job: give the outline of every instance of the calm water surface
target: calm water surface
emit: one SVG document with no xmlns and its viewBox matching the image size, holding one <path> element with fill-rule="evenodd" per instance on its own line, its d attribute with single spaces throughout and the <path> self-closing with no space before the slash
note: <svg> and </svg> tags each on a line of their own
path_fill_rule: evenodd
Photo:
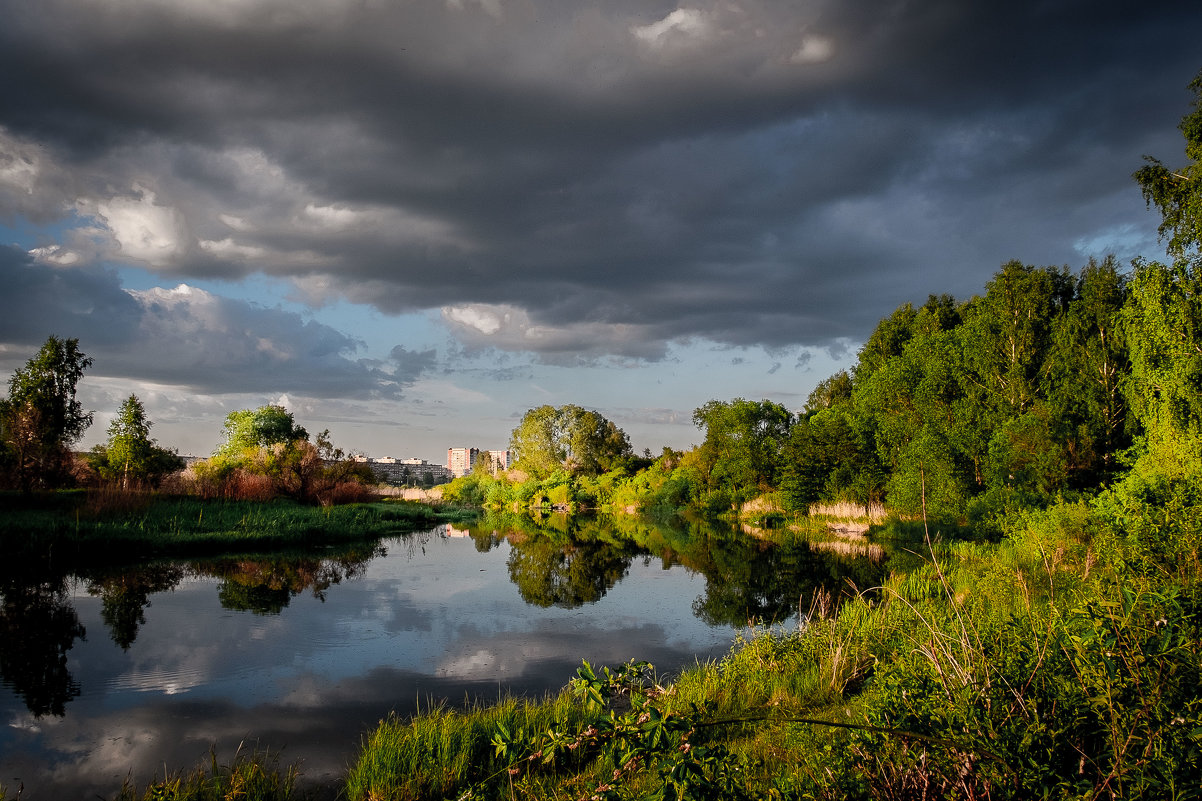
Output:
<svg viewBox="0 0 1202 801">
<path fill-rule="evenodd" d="M 75 575 L 5 578 L 0 614 L 0 782 L 12 796 L 24 784 L 23 800 L 111 797 L 128 777 L 140 787 L 164 770 L 194 767 L 214 749 L 224 762 L 242 744 L 279 751 L 284 763 L 300 761 L 304 782 L 335 786 L 356 754 L 362 735 L 392 711 L 405 715 L 432 702 L 496 697 L 500 693 L 538 694 L 563 687 L 583 659 L 599 665 L 644 658 L 665 672 L 722 655 L 749 618 L 796 625 L 797 612 L 818 587 L 869 586 L 879 578 L 879 562 L 812 550 L 805 546 L 778 549 L 729 532 L 651 526 L 616 532 L 598 523 L 580 530 L 574 523 L 547 530 L 492 528 L 487 523 L 466 533 L 444 527 L 375 545 L 290 558 L 271 557 L 175 562 L 130 569 L 79 570 Z"/>
</svg>

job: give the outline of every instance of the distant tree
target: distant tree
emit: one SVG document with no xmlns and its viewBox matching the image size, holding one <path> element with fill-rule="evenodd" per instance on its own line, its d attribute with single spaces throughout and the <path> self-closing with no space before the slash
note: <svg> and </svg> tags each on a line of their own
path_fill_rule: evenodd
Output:
<svg viewBox="0 0 1202 801">
<path fill-rule="evenodd" d="M 84 411 L 76 396 L 76 385 L 93 361 L 78 350 L 78 340 L 50 336 L 36 355 L 14 374 L 9 383 L 9 396 L 0 403 L 0 438 L 3 444 L 5 466 L 25 493 L 36 487 L 48 488 L 62 485 L 68 481 L 72 458 L 70 448 L 82 435 L 92 421 L 92 413 Z"/>
<path fill-rule="evenodd" d="M 566 454 L 558 409 L 548 404 L 527 411 L 512 432 L 509 447 L 516 455 L 516 466 L 531 476 L 540 477 L 548 475 L 563 464 Z"/>
<path fill-rule="evenodd" d="M 308 432 L 296 424 L 292 414 L 280 405 L 266 405 L 253 410 L 245 409 L 232 412 L 227 415 L 223 429 L 223 440 L 213 455 L 237 458 L 247 450 L 278 444 L 288 444 L 298 440 L 308 440 Z"/>
<path fill-rule="evenodd" d="M 1120 318 L 1128 293 L 1126 276 L 1120 272 L 1115 258 L 1108 257 L 1100 262 L 1091 259 L 1078 275 L 1075 297 L 1066 313 L 1057 318 L 1052 329 L 1052 344 L 1043 373 L 1044 394 L 1075 485 L 1091 486 L 1115 474 L 1118 468 L 1117 454 L 1131 444 L 1133 424 L 1122 389 L 1123 379 L 1131 370 Z"/>
<path fill-rule="evenodd" d="M 804 412 L 814 412 L 831 408 L 837 405 L 849 402 L 852 396 L 853 384 L 851 375 L 846 370 L 841 370 L 818 384 L 808 397 L 804 408 Z"/>
<path fill-rule="evenodd" d="M 315 443 L 320 457 L 327 462 L 340 462 L 346 460 L 346 454 L 343 449 L 335 446 L 330 438 L 330 434 L 329 429 L 324 429 L 315 436 Z"/>
<path fill-rule="evenodd" d="M 901 355 L 914 333 L 914 324 L 917 313 L 909 302 L 895 310 L 893 314 L 880 321 L 859 353 L 859 358 L 855 371 L 856 381 L 864 381 L 894 358 Z"/>
<path fill-rule="evenodd" d="M 847 501 L 865 505 L 881 500 L 886 476 L 876 457 L 875 449 L 862 432 L 855 429 L 849 414 L 841 410 L 824 410 L 804 416 L 793 425 L 782 449 L 782 464 L 780 474 L 780 488 L 785 507 L 791 511 L 806 512 L 811 504 L 821 501 Z"/>
<path fill-rule="evenodd" d="M 517 467 L 532 476 L 543 478 L 561 468 L 577 474 L 596 475 L 610 470 L 618 461 L 633 455 L 626 433 L 598 412 L 570 404 L 558 408 L 546 405 L 528 411 L 511 434 L 510 450 L 517 454 Z"/>
<path fill-rule="evenodd" d="M 368 485 L 375 484 L 378 480 L 368 463 L 351 459 L 344 449 L 335 446 L 330 438 L 330 433 L 327 428 L 315 435 L 314 449 L 317 459 L 313 461 L 313 468 L 319 472 L 325 480 L 337 483 L 352 481 Z M 408 469 L 403 467 L 401 475 L 408 476 Z"/>
<path fill-rule="evenodd" d="M 967 363 L 965 375 L 981 395 L 980 401 L 993 419 L 988 422 L 994 425 L 1028 410 L 1041 395 L 1040 378 L 1045 360 L 1053 345 L 1052 334 L 1054 320 L 1066 310 L 1073 296 L 1074 282 L 1066 269 L 1046 267 L 1039 268 L 1016 261 L 1005 263 L 986 287 L 986 294 L 974 304 L 964 326 L 964 351 Z"/>
<path fill-rule="evenodd" d="M 1169 168 L 1156 158 L 1145 156 L 1146 164 L 1132 176 L 1140 186 L 1145 200 L 1149 206 L 1155 205 L 1163 216 L 1159 231 L 1162 237 L 1168 236 L 1168 253 L 1174 257 L 1179 257 L 1202 245 L 1202 72 L 1188 86 L 1195 94 L 1192 110 L 1184 116 L 1179 125 L 1185 139 L 1185 152 L 1190 164 L 1179 168 Z"/>
<path fill-rule="evenodd" d="M 165 476 L 184 467 L 184 462 L 175 452 L 160 447 L 148 436 L 152 424 L 146 415 L 144 407 L 136 395 L 131 394 L 122 404 L 108 430 L 109 438 L 107 444 L 96 446 L 88 456 L 89 462 L 103 479 L 119 482 L 123 489 L 145 482 L 155 485 Z"/>
<path fill-rule="evenodd" d="M 908 514 L 921 512 L 924 479 L 933 476 L 945 477 L 944 507 L 966 497 L 967 488 L 980 484 L 989 439 L 981 436 L 980 388 L 971 381 L 964 355 L 964 323 L 960 323 L 962 311 L 948 296 L 932 297 L 911 320 L 911 336 L 898 355 L 889 357 L 863 380 L 858 365 L 851 426 L 869 450 L 874 449 L 880 466 L 864 473 L 858 497 L 872 498 L 884 479 L 890 505 Z"/>
<path fill-rule="evenodd" d="M 756 492 L 768 490 L 776 485 L 781 452 L 793 422 L 793 414 L 780 404 L 767 400 L 753 401 L 738 398 L 728 402 L 713 400 L 694 410 L 693 422 L 707 433 L 699 449 L 701 465 L 710 490 L 729 492 L 732 502 L 738 503 L 751 498 Z"/>
</svg>

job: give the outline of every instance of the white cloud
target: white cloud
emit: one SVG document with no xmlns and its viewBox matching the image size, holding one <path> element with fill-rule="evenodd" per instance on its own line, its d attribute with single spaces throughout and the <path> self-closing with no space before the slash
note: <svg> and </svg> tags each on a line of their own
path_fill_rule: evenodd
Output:
<svg viewBox="0 0 1202 801">
<path fill-rule="evenodd" d="M 631 28 L 631 33 L 642 42 L 654 46 L 660 45 L 672 38 L 681 37 L 686 39 L 695 38 L 702 38 L 709 32 L 709 24 L 703 12 L 697 9 L 685 8 L 678 8 L 659 21 L 643 26 L 635 26 Z"/>
<path fill-rule="evenodd" d="M 0 185 L 10 189 L 15 189 L 26 194 L 32 194 L 40 172 L 40 160 L 36 148 L 11 137 L 4 128 L 0 126 Z"/>
<path fill-rule="evenodd" d="M 329 205 L 318 205 L 310 202 L 304 209 L 304 213 L 307 220 L 328 229 L 339 230 L 346 230 L 359 225 L 365 225 L 372 222 L 372 215 L 365 211 Z"/>
<path fill-rule="evenodd" d="M 473 0 L 478 6 L 488 14 L 496 19 L 500 19 L 502 15 L 502 9 L 500 0 Z M 464 0 L 446 0 L 447 7 L 461 11 L 465 9 L 465 4 Z"/>
<path fill-rule="evenodd" d="M 641 359 L 661 359 L 666 347 L 658 338 L 651 336 L 646 326 L 621 323 L 579 322 L 560 325 L 535 322 L 526 310 L 514 306 L 501 304 L 463 304 L 442 307 L 442 317 L 457 337 L 470 347 L 490 347 L 514 352 L 532 351 L 549 362 L 587 361 L 606 354 Z"/>
<path fill-rule="evenodd" d="M 220 221 L 235 231 L 244 232 L 252 230 L 253 226 L 241 217 L 222 213 L 217 215 L 219 221 Z"/>
<path fill-rule="evenodd" d="M 797 64 L 814 64 L 828 61 L 834 54 L 834 44 L 829 38 L 813 35 L 807 35 L 802 40 L 801 44 L 791 57 L 790 62 Z"/>
<path fill-rule="evenodd" d="M 336 234 L 361 232 L 375 236 L 383 234 L 389 239 L 396 242 L 416 241 L 426 243 L 449 243 L 454 241 L 452 227 L 436 219 L 412 213 L 402 208 L 372 207 L 353 207 L 342 204 L 326 205 L 309 202 L 294 224 L 302 230 L 317 228 L 329 234 Z"/>
<path fill-rule="evenodd" d="M 491 336 L 495 334 L 510 321 L 513 314 L 518 314 L 522 316 L 523 320 L 528 322 L 524 312 L 513 307 L 501 306 L 494 306 L 483 304 L 469 304 L 460 306 L 449 306 L 442 309 L 443 317 L 453 324 L 476 331 L 486 336 Z"/>
<path fill-rule="evenodd" d="M 187 235 L 184 219 L 177 209 L 156 203 L 156 193 L 135 184 L 136 197 L 118 197 L 95 203 L 90 212 L 100 219 L 109 230 L 124 256 L 156 266 L 167 266 L 185 251 Z M 86 201 L 81 204 L 81 210 L 88 211 L 92 204 Z"/>
<path fill-rule="evenodd" d="M 268 253 L 264 248 L 236 243 L 232 238 L 228 237 L 219 241 L 203 240 L 198 243 L 201 249 L 218 257 L 228 259 L 240 259 L 247 260 L 260 259 Z"/>
<path fill-rule="evenodd" d="M 58 245 L 52 245 L 32 249 L 28 252 L 34 259 L 43 263 L 59 266 L 71 266 L 80 262 L 81 254 Z"/>
<path fill-rule="evenodd" d="M 257 23 L 265 27 L 285 27 L 302 23 L 316 23 L 336 19 L 361 1 L 359 0 L 111 0 L 110 5 L 119 6 L 124 5 L 132 12 L 145 12 L 148 7 L 158 6 L 161 10 L 170 14 L 212 24 L 231 26 Z"/>
</svg>

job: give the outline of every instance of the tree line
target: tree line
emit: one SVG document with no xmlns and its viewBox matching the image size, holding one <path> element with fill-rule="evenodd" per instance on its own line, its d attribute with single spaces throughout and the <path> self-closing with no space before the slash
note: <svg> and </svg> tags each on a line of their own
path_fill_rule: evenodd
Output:
<svg viewBox="0 0 1202 801">
<path fill-rule="evenodd" d="M 728 512 L 759 496 L 772 493 L 784 509 L 799 513 L 820 502 L 883 503 L 898 513 L 989 521 L 1008 509 L 1112 485 L 1135 467 L 1169 477 L 1202 475 L 1202 169 L 1202 78 L 1191 83 L 1196 102 L 1181 124 L 1189 165 L 1171 169 L 1153 157 L 1133 175 L 1149 205 L 1160 210 L 1169 263 L 1139 259 L 1123 269 L 1114 258 L 1092 259 L 1078 270 L 1011 261 L 1001 266 L 979 295 L 966 300 L 934 293 L 921 305 L 906 303 L 881 320 L 860 350 L 855 364 L 820 383 L 797 413 L 772 400 L 711 400 L 693 411 L 693 421 L 704 434 L 701 444 L 684 452 L 665 448 L 657 459 L 634 457 L 624 432 L 598 413 L 573 406 L 530 409 L 510 438 L 522 476 L 517 488 L 496 487 L 485 477 L 462 481 L 448 491 L 505 504 L 545 500 L 556 487 L 560 498 L 589 505 L 648 508 L 689 506 L 710 512 Z"/>
<path fill-rule="evenodd" d="M 327 429 L 310 441 L 310 436 L 287 409 L 273 404 L 230 412 L 224 420 L 221 442 L 210 458 L 197 463 L 186 478 L 179 475 L 185 464 L 177 452 L 160 446 L 150 435 L 152 424 L 140 399 L 133 393 L 123 401 L 109 427 L 107 440 L 77 459 L 72 449 L 93 421 L 93 413 L 85 411 L 76 396 L 76 386 L 93 361 L 79 349 L 78 339 L 64 339 L 51 335 L 36 354 L 10 379 L 8 396 L 0 399 L 0 486 L 8 485 L 27 493 L 89 483 L 99 483 L 129 490 L 159 487 L 170 477 L 172 490 L 205 496 L 264 500 L 281 495 L 325 504 L 366 499 L 365 484 L 375 483 L 368 467 L 349 461 L 343 451 L 332 444 Z"/>
<path fill-rule="evenodd" d="M 1080 271 L 1008 262 L 991 278 L 983 294 L 962 302 L 946 294 L 932 295 L 920 307 L 905 303 L 877 325 L 851 368 L 820 382 L 797 414 L 771 400 L 712 400 L 694 410 L 693 421 L 704 434 L 701 444 L 683 453 L 666 448 L 656 460 L 634 457 L 624 432 L 597 412 L 570 406 L 529 410 L 510 438 L 518 470 L 543 483 L 558 473 L 560 483 L 574 482 L 594 503 L 643 506 L 691 506 L 714 512 L 729 511 L 756 497 L 775 492 L 786 511 L 802 512 L 819 502 L 884 503 L 897 512 L 954 518 L 987 517 L 1003 507 L 1110 485 L 1141 453 L 1183 471 L 1197 469 L 1202 436 L 1202 271 L 1197 259 L 1183 258 L 1171 264 L 1137 261 L 1125 272 L 1113 258 L 1089 261 Z"/>
</svg>

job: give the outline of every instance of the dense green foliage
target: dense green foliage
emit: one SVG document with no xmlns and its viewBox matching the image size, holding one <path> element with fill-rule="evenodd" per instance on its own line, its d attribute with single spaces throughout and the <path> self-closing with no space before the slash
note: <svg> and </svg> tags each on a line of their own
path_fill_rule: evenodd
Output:
<svg viewBox="0 0 1202 801">
<path fill-rule="evenodd" d="M 1202 72 L 1189 85 L 1195 95 L 1193 109 L 1183 117 L 1179 127 L 1185 139 L 1185 153 L 1190 162 L 1185 166 L 1175 169 L 1168 168 L 1156 157 L 1144 157 L 1147 163 L 1134 174 L 1148 205 L 1155 205 L 1162 215 L 1160 235 L 1169 237 L 1168 250 L 1172 256 L 1181 256 L 1202 245 L 1202 188 L 1198 185 L 1202 179 Z"/>
<path fill-rule="evenodd" d="M 71 458 L 70 446 L 80 438 L 91 422 L 92 415 L 84 411 L 76 396 L 76 385 L 93 361 L 78 350 L 78 340 L 50 336 L 35 356 L 10 378 L 8 398 L 0 400 L 0 478 L 6 478 L 27 492 L 35 488 L 52 488 L 66 484 L 70 480 Z"/>
<path fill-rule="evenodd" d="M 630 456 L 623 436 L 608 459 L 580 455 L 599 452 L 580 443 L 606 441 L 604 436 L 568 437 L 579 407 L 543 408 L 529 411 L 511 438 L 526 479 L 516 483 L 503 477 L 473 477 L 447 488 L 449 498 L 490 507 L 692 508 L 707 514 L 730 513 L 763 494 L 777 493 L 785 510 L 804 514 L 816 502 L 884 503 L 900 515 L 927 514 L 935 519 L 991 523 L 999 505 L 1047 503 L 1066 493 L 1092 492 L 1115 481 L 1125 461 L 1147 448 L 1186 470 L 1201 457 L 1189 447 L 1202 429 L 1202 409 L 1196 409 L 1202 358 L 1195 350 L 1202 322 L 1196 262 L 1136 262 L 1128 274 L 1111 258 L 1090 261 L 1079 271 L 1011 262 L 1002 266 L 980 296 L 961 302 L 947 295 L 932 296 L 919 309 L 907 303 L 877 325 L 852 368 L 819 384 L 798 416 L 773 401 L 713 400 L 696 409 L 692 418 L 704 436 L 700 445 L 683 453 L 668 450 L 645 470 Z"/>
<path fill-rule="evenodd" d="M 573 474 L 594 475 L 613 469 L 620 460 L 632 454 L 628 436 L 613 423 L 597 412 L 569 404 L 558 408 L 545 405 L 528 411 L 511 434 L 510 450 L 516 455 L 518 469 L 530 475 L 543 479 L 559 469 Z"/>
<path fill-rule="evenodd" d="M 148 434 L 152 424 L 147 417 L 143 405 L 136 395 L 131 394 L 122 404 L 108 430 L 109 438 L 106 444 L 95 446 L 88 456 L 89 464 L 103 480 L 117 482 L 124 490 L 145 484 L 157 486 L 165 476 L 183 469 L 185 463 L 175 452 L 160 447 Z"/>
<path fill-rule="evenodd" d="M 713 400 L 696 409 L 692 418 L 704 435 L 701 445 L 682 453 L 669 450 L 642 471 L 634 459 L 587 460 L 562 442 L 563 418 L 552 406 L 530 411 L 512 435 L 526 478 L 518 483 L 502 477 L 473 477 L 448 487 L 448 497 L 489 507 L 692 508 L 707 514 L 729 513 L 762 495 L 776 493 L 787 511 L 802 513 L 821 502 L 884 503 L 901 516 L 925 514 L 942 521 L 988 521 L 1013 500 L 1043 505 L 1065 494 L 1095 491 L 1117 480 L 1127 459 L 1147 450 L 1189 472 L 1200 457 L 1190 446 L 1202 433 L 1202 408 L 1198 401 L 1202 323 L 1197 263 L 1136 262 L 1126 274 L 1111 258 L 1087 263 L 1079 272 L 1012 262 L 1003 265 L 980 296 L 961 303 L 948 295 L 933 296 L 918 309 L 907 303 L 881 322 L 861 351 L 856 366 L 819 384 L 798 416 L 773 401 Z"/>
<path fill-rule="evenodd" d="M 296 425 L 293 415 L 280 405 L 266 405 L 257 409 L 244 409 L 229 413 L 224 423 L 222 441 L 213 455 L 236 458 L 248 450 L 280 444 L 288 444 L 298 440 L 308 440 L 308 434 L 304 428 Z"/>
<path fill-rule="evenodd" d="M 737 398 L 729 402 L 711 401 L 694 411 L 693 422 L 705 431 L 705 438 L 699 449 L 698 463 L 708 492 L 727 492 L 731 501 L 737 503 L 776 486 L 782 448 L 793 420 L 793 415 L 781 405 L 768 401 L 750 401 Z"/>
</svg>

